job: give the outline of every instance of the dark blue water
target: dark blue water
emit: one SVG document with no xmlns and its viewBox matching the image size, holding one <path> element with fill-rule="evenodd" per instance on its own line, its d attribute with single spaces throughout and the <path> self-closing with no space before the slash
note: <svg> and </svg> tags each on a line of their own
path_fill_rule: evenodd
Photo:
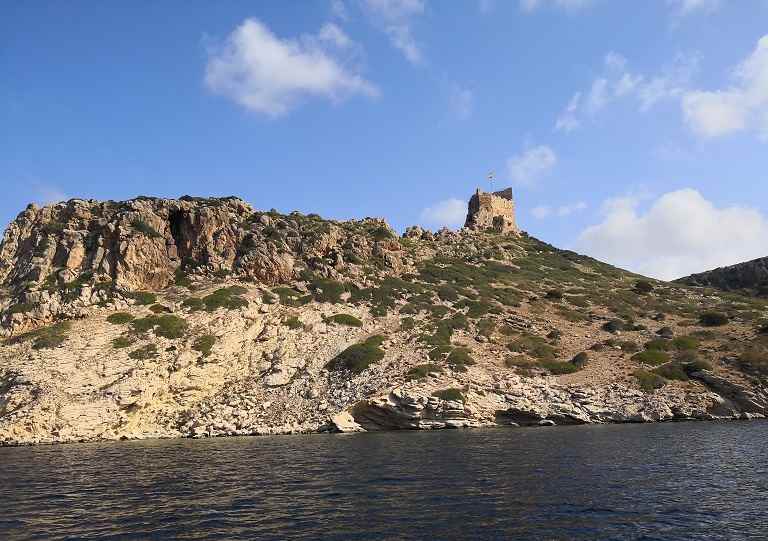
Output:
<svg viewBox="0 0 768 541">
<path fill-rule="evenodd" d="M 110 443 L 0 449 L 0 539 L 634 539 L 768 539 L 768 422 L 736 422 L 458 431 L 239 438 Z"/>
</svg>

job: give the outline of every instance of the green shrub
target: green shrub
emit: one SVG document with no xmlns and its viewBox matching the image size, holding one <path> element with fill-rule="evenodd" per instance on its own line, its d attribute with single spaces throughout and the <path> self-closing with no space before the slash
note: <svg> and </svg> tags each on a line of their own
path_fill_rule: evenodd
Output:
<svg viewBox="0 0 768 541">
<path fill-rule="evenodd" d="M 158 304 L 153 304 L 155 305 L 150 306 L 150 311 L 156 314 L 165 313 L 170 313 L 171 311 L 170 309 L 165 306 Z"/>
<path fill-rule="evenodd" d="M 554 375 L 560 375 L 573 373 L 579 370 L 580 367 L 570 362 L 564 362 L 549 360 L 543 360 L 538 363 L 543 368 L 544 368 Z"/>
<path fill-rule="evenodd" d="M 624 331 L 626 329 L 626 325 L 624 321 L 618 319 L 614 319 L 607 322 L 601 328 L 606 331 L 611 333 L 615 333 L 620 331 Z"/>
<path fill-rule="evenodd" d="M 327 368 L 332 371 L 337 371 L 343 369 L 349 370 L 354 373 L 361 373 L 372 364 L 376 363 L 383 359 L 385 354 L 380 346 L 386 338 L 381 335 L 374 335 L 366 340 L 357 344 L 352 345 L 343 351 L 328 363 Z"/>
<path fill-rule="evenodd" d="M 702 326 L 710 327 L 721 326 L 725 325 L 729 322 L 729 318 L 726 314 L 719 312 L 711 311 L 701 313 L 699 321 Z"/>
<path fill-rule="evenodd" d="M 363 327 L 363 322 L 359 319 L 349 314 L 341 313 L 343 314 L 337 314 L 326 318 L 326 322 L 355 327 Z"/>
<path fill-rule="evenodd" d="M 198 311 L 204 309 L 204 304 L 202 299 L 194 297 L 188 297 L 182 302 L 182 306 L 187 308 L 194 312 L 194 311 Z"/>
<path fill-rule="evenodd" d="M 635 283 L 634 290 L 638 293 L 643 294 L 647 294 L 653 291 L 654 287 L 649 281 L 645 280 L 639 280 Z"/>
<path fill-rule="evenodd" d="M 262 293 L 262 302 L 265 304 L 274 304 L 278 301 L 278 297 L 266 291 Z"/>
<path fill-rule="evenodd" d="M 698 349 L 699 345 L 699 341 L 695 338 L 690 336 L 685 336 L 679 337 L 673 339 L 672 343 L 677 351 L 690 350 L 694 350 Z"/>
<path fill-rule="evenodd" d="M 456 388 L 450 388 L 433 392 L 432 395 L 446 401 L 464 402 L 465 398 L 461 390 Z"/>
<path fill-rule="evenodd" d="M 450 354 L 453 349 L 453 347 L 449 345 L 439 345 L 429 351 L 428 356 L 431 361 L 439 361 L 443 360 Z"/>
<path fill-rule="evenodd" d="M 150 305 L 155 303 L 157 299 L 155 294 L 148 292 L 138 291 L 140 292 L 132 292 L 127 294 L 126 296 L 135 300 L 137 305 Z"/>
<path fill-rule="evenodd" d="M 668 380 L 675 380 L 686 381 L 689 379 L 685 369 L 680 363 L 674 362 L 660 366 L 653 370 L 654 373 Z"/>
<path fill-rule="evenodd" d="M 65 321 L 33 331 L 27 334 L 35 339 L 31 347 L 36 350 L 45 349 L 49 349 L 57 347 L 63 344 L 66 340 L 68 333 L 71 329 L 71 322 Z"/>
<path fill-rule="evenodd" d="M 672 341 L 663 339 L 655 339 L 650 341 L 645 344 L 645 350 L 665 351 L 669 351 L 675 348 L 674 347 Z"/>
<path fill-rule="evenodd" d="M 739 358 L 737 365 L 743 371 L 763 376 L 768 376 L 768 353 L 763 348 L 757 347 L 751 347 L 742 353 Z"/>
<path fill-rule="evenodd" d="M 400 328 L 402 331 L 406 331 L 411 330 L 415 328 L 416 322 L 414 318 L 412 317 L 404 317 L 406 318 L 402 318 L 400 324 Z"/>
<path fill-rule="evenodd" d="M 136 332 L 146 332 L 152 330 L 156 336 L 174 339 L 183 337 L 188 327 L 187 321 L 177 316 L 168 314 L 160 316 L 156 315 L 148 316 L 144 318 L 132 320 L 131 324 Z"/>
<path fill-rule="evenodd" d="M 28 313 L 34 309 L 33 305 L 29 303 L 19 303 L 9 307 L 7 310 L 7 314 Z"/>
<path fill-rule="evenodd" d="M 310 287 L 317 302 L 325 302 L 337 304 L 342 302 L 341 296 L 346 290 L 346 286 L 342 283 L 338 281 L 327 279 L 319 279 L 311 282 Z"/>
<path fill-rule="evenodd" d="M 441 372 L 444 370 L 440 365 L 432 363 L 427 363 L 412 367 L 406 374 L 408 379 L 422 379 L 428 376 L 429 373 L 436 372 Z"/>
<path fill-rule="evenodd" d="M 150 238 L 162 238 L 163 236 L 149 224 L 147 222 L 140 219 L 135 219 L 131 222 L 131 226 L 136 230 Z"/>
<path fill-rule="evenodd" d="M 451 286 L 447 285 L 442 285 L 438 287 L 437 292 L 439 298 L 444 301 L 448 301 L 453 302 L 458 300 L 459 296 L 455 288 Z"/>
<path fill-rule="evenodd" d="M 457 314 L 450 318 L 438 321 L 434 333 L 430 335 L 426 334 L 419 337 L 420 341 L 426 344 L 434 346 L 445 345 L 450 345 L 451 338 L 454 331 L 460 329 L 466 329 L 468 325 L 467 317 L 462 314 Z"/>
<path fill-rule="evenodd" d="M 666 381 L 661 376 L 643 369 L 636 369 L 633 373 L 641 389 L 646 392 L 651 392 L 664 386 Z"/>
<path fill-rule="evenodd" d="M 292 316 L 285 319 L 284 322 L 285 325 L 294 330 L 303 328 L 304 326 L 297 316 Z"/>
<path fill-rule="evenodd" d="M 202 298 L 202 302 L 207 312 L 213 312 L 220 308 L 224 308 L 232 310 L 248 306 L 248 301 L 240 296 L 248 290 L 239 286 L 231 286 L 233 287 L 222 288 L 218 289 L 212 293 Z"/>
<path fill-rule="evenodd" d="M 646 350 L 636 354 L 631 358 L 635 361 L 654 366 L 657 366 L 669 362 L 670 358 L 669 354 L 664 351 L 656 350 Z"/>
<path fill-rule="evenodd" d="M 112 344 L 113 348 L 118 349 L 126 348 L 131 346 L 135 343 L 135 339 L 129 336 L 122 335 L 112 340 Z"/>
<path fill-rule="evenodd" d="M 713 367 L 711 363 L 705 360 L 701 359 L 696 359 L 689 362 L 684 362 L 684 367 L 687 373 L 691 373 L 704 370 L 711 371 Z"/>
<path fill-rule="evenodd" d="M 199 337 L 193 342 L 192 349 L 201 352 L 203 357 L 209 356 L 216 341 L 216 336 L 208 334 Z"/>
<path fill-rule="evenodd" d="M 557 301 L 561 301 L 563 298 L 563 292 L 560 290 L 548 290 L 545 296 L 546 299 Z"/>
<path fill-rule="evenodd" d="M 109 315 L 106 319 L 106 321 L 112 324 L 119 325 L 125 324 L 130 322 L 135 318 L 132 314 L 125 312 L 117 312 Z"/>
<path fill-rule="evenodd" d="M 129 358 L 136 360 L 146 360 L 157 357 L 157 347 L 153 344 L 149 344 L 139 348 L 129 353 Z"/>
<path fill-rule="evenodd" d="M 525 335 L 508 345 L 508 349 L 514 352 L 525 353 L 541 361 L 554 361 L 557 355 L 557 350 L 549 344 L 541 337 L 529 335 Z"/>
<path fill-rule="evenodd" d="M 578 368 L 583 368 L 588 363 L 589 359 L 589 355 L 585 352 L 579 352 L 571 361 L 571 363 Z"/>
<path fill-rule="evenodd" d="M 278 295 L 281 304 L 288 306 L 300 306 L 306 304 L 313 299 L 311 295 L 304 295 L 298 291 L 288 287 L 277 287 L 272 290 L 272 292 Z"/>
<path fill-rule="evenodd" d="M 180 267 L 175 272 L 174 277 L 175 281 L 174 282 L 176 286 L 184 287 L 189 288 L 192 284 L 191 279 L 185 274 L 184 270 Z"/>
<path fill-rule="evenodd" d="M 465 372 L 468 366 L 472 366 L 476 363 L 472 358 L 468 349 L 464 347 L 456 347 L 447 355 L 446 361 L 452 369 L 458 372 Z"/>
</svg>

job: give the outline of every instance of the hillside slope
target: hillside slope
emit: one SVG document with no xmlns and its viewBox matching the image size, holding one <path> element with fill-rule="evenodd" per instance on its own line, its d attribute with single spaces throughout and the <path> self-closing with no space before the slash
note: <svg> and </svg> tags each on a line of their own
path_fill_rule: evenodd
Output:
<svg viewBox="0 0 768 541">
<path fill-rule="evenodd" d="M 678 283 L 695 286 L 716 288 L 724 291 L 737 292 L 748 295 L 768 296 L 768 257 L 765 257 L 742 263 L 695 274 L 675 280 Z"/>
<path fill-rule="evenodd" d="M 141 198 L 125 202 L 72 201 L 42 208 L 30 206 L 9 226 L 0 249 L 1 323 L 5 338 L 0 347 L 0 443 L 13 444 L 155 437 L 193 437 L 304 432 L 655 421 L 677 419 L 750 418 L 768 413 L 766 338 L 761 331 L 767 308 L 765 301 L 734 295 L 714 295 L 689 286 L 650 281 L 578 254 L 556 249 L 529 236 L 470 230 L 431 232 L 411 227 L 401 239 L 382 220 L 335 222 L 308 215 L 256 211 L 238 198 L 176 200 Z"/>
</svg>

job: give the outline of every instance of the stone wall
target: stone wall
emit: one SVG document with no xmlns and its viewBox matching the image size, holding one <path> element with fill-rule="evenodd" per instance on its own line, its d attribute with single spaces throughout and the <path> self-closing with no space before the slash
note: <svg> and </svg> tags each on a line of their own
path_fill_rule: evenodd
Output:
<svg viewBox="0 0 768 541">
<path fill-rule="evenodd" d="M 479 188 L 469 201 L 468 213 L 465 224 L 466 228 L 477 230 L 491 229 L 499 233 L 508 234 L 520 234 L 516 223 L 515 214 L 515 205 L 511 187 L 507 189 L 491 193 L 481 192 Z"/>
</svg>

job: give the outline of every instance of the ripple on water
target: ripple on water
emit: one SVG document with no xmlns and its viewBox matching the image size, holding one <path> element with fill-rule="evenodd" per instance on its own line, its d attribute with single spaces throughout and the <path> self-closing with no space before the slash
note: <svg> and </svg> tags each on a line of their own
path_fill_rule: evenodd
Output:
<svg viewBox="0 0 768 541">
<path fill-rule="evenodd" d="M 556 429 L 533 429 L 363 434 L 339 437 L 327 435 L 128 442 L 0 449 L 0 482 L 3 510 L 0 520 L 0 539 L 319 539 L 595 539 L 768 539 L 766 512 L 768 492 L 768 422 L 561 427 Z"/>
</svg>

